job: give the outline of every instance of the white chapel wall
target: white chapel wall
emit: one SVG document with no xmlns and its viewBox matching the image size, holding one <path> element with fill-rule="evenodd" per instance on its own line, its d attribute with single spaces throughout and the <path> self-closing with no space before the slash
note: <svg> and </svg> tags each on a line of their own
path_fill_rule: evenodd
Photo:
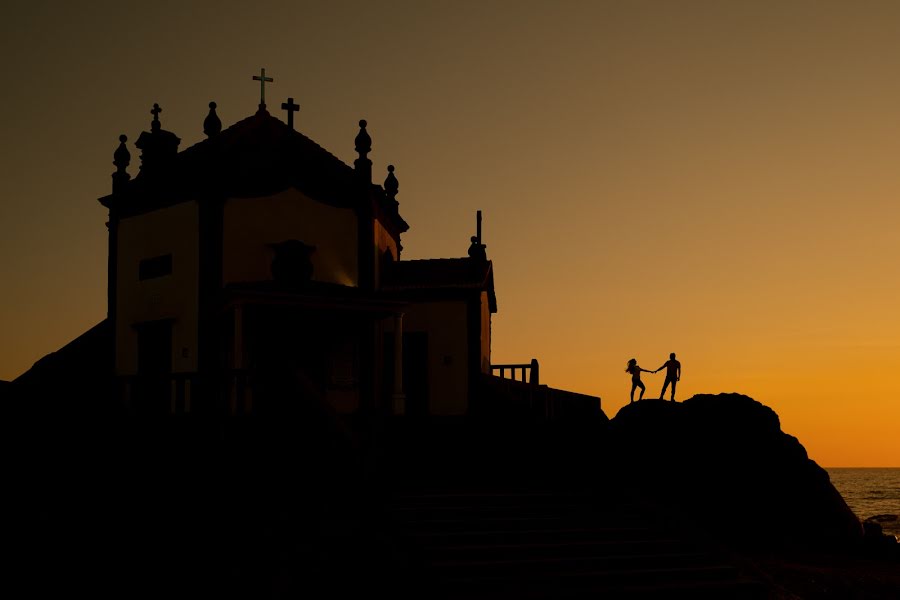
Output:
<svg viewBox="0 0 900 600">
<path fill-rule="evenodd" d="M 314 270 L 313 280 L 352 286 L 358 286 L 358 233 L 357 216 L 351 208 L 333 207 L 310 198 L 292 188 L 271 196 L 255 198 L 230 198 L 225 202 L 223 228 L 223 283 L 257 282 L 272 280 L 271 265 L 275 251 L 268 245 L 294 239 L 316 247 L 311 258 Z"/>
<path fill-rule="evenodd" d="M 396 242 L 393 237 L 377 218 L 374 222 L 375 263 L 375 273 L 376 281 L 380 286 L 382 261 L 385 252 L 389 251 L 394 261 L 399 260 L 399 255 Z"/>
<path fill-rule="evenodd" d="M 467 343 L 467 305 L 465 301 L 434 301 L 411 304 L 404 313 L 403 326 L 405 332 L 428 332 L 429 413 L 438 416 L 464 415 L 467 411 L 468 396 Z"/>
<path fill-rule="evenodd" d="M 122 219 L 118 226 L 116 354 L 116 374 L 131 375 L 137 372 L 137 332 L 135 324 L 165 319 L 172 319 L 172 372 L 196 372 L 199 257 L 199 215 L 197 202 L 185 202 L 172 206 Z M 171 274 L 139 280 L 140 261 L 171 254 Z"/>
<path fill-rule="evenodd" d="M 491 368 L 491 317 L 489 298 L 487 291 L 482 291 L 480 295 L 480 323 L 481 341 L 480 339 L 481 356 L 480 363 L 482 373 L 489 375 L 492 373 Z"/>
</svg>

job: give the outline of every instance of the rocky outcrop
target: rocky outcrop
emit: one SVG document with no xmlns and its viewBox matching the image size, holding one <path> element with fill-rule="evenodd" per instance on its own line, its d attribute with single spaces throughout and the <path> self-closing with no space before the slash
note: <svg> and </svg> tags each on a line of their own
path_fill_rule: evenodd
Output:
<svg viewBox="0 0 900 600">
<path fill-rule="evenodd" d="M 610 423 L 610 458 L 624 479 L 643 492 L 649 500 L 684 515 L 720 539 L 738 546 L 770 549 L 786 546 L 845 549 L 860 543 L 863 531 L 859 521 L 830 482 L 827 472 L 810 459 L 798 440 L 782 431 L 777 414 L 759 402 L 739 394 L 698 395 L 682 403 L 648 400 L 625 406 Z"/>
</svg>

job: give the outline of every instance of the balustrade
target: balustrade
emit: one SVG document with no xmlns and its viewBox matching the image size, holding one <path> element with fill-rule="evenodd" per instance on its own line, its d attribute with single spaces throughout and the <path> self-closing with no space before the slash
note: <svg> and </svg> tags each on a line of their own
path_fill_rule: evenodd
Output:
<svg viewBox="0 0 900 600">
<path fill-rule="evenodd" d="M 507 379 L 506 373 L 509 371 L 510 375 L 509 379 L 525 382 L 534 385 L 540 385 L 539 366 L 537 359 L 533 358 L 530 363 L 514 364 L 491 364 L 491 373 L 496 375 L 499 371 L 499 378 Z M 517 373 L 521 373 L 521 379 L 517 379 Z"/>
</svg>

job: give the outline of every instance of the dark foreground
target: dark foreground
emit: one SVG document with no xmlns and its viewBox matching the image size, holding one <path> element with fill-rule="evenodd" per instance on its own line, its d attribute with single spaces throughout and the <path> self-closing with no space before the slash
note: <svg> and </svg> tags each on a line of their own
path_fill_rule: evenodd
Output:
<svg viewBox="0 0 900 600">
<path fill-rule="evenodd" d="M 863 538 L 859 524 L 796 441 L 780 432 L 775 414 L 748 399 L 707 397 L 678 407 L 650 402 L 630 408 L 611 422 L 536 422 L 484 418 L 477 421 L 404 422 L 372 419 L 354 424 L 315 409 L 278 419 L 213 421 L 23 420 L 14 432 L 14 503 L 6 510 L 13 529 L 13 581 L 18 597 L 88 596 L 93 597 L 289 598 L 294 597 L 536 598 L 583 597 L 669 598 L 900 598 L 898 554 L 880 550 Z M 729 511 L 748 517 L 727 520 Z"/>
</svg>

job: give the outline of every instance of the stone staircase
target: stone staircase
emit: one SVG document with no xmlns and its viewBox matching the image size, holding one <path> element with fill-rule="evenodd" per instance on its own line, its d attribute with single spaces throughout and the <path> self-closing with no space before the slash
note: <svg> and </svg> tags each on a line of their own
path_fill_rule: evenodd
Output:
<svg viewBox="0 0 900 600">
<path fill-rule="evenodd" d="M 389 509 L 405 550 L 423 574 L 421 598 L 679 598 L 754 599 L 767 597 L 764 586 L 742 577 L 721 551 L 665 523 L 652 509 L 623 493 L 607 494 L 579 491 L 551 491 L 512 489 L 443 490 L 434 488 L 400 491 L 393 495 Z"/>
</svg>

